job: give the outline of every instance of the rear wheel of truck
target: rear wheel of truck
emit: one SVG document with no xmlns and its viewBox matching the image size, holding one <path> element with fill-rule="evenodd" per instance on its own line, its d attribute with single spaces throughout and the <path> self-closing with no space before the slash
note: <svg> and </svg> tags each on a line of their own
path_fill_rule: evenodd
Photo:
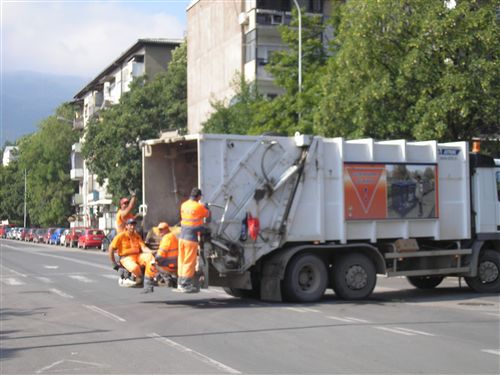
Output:
<svg viewBox="0 0 500 375">
<path fill-rule="evenodd" d="M 287 301 L 302 302 L 313 302 L 319 300 L 323 295 L 327 286 L 328 280 L 328 274 L 326 266 L 322 259 L 312 254 L 305 253 L 295 256 L 288 264 L 283 282 L 283 295 Z"/>
<path fill-rule="evenodd" d="M 466 282 L 470 288 L 477 292 L 484 293 L 496 293 L 500 292 L 500 254 L 498 251 L 490 250 L 486 250 L 479 256 L 478 268 L 476 277 L 465 277 Z"/>
<path fill-rule="evenodd" d="M 440 276 L 407 276 L 407 279 L 410 284 L 419 289 L 432 289 L 436 287 L 443 281 L 444 277 Z"/>
<path fill-rule="evenodd" d="M 362 254 L 348 254 L 343 256 L 333 264 L 333 273 L 332 278 L 334 291 L 340 298 L 348 300 L 354 300 L 367 298 L 372 292 L 375 287 L 376 281 L 376 270 L 374 265 L 370 258 Z"/>
</svg>

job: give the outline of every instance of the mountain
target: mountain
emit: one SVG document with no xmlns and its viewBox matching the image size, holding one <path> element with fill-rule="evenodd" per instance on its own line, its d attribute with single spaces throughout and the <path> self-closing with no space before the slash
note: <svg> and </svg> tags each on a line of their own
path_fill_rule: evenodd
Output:
<svg viewBox="0 0 500 375">
<path fill-rule="evenodd" d="M 1 107 L 1 146 L 7 141 L 13 142 L 23 135 L 31 133 L 37 130 L 40 121 L 53 114 L 55 109 L 64 102 L 71 101 L 73 97 L 91 79 L 84 77 L 57 75 L 28 71 L 17 71 L 13 72 L 2 72 L 1 81 L 2 90 L 0 95 Z"/>
</svg>

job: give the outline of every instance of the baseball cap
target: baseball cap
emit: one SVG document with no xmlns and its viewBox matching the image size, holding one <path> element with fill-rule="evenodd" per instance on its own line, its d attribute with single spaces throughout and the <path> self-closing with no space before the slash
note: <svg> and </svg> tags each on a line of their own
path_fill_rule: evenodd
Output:
<svg viewBox="0 0 500 375">
<path fill-rule="evenodd" d="M 126 222 L 127 226 L 129 224 L 137 224 L 137 221 L 135 219 L 131 218 L 132 219 L 128 219 Z"/>
<path fill-rule="evenodd" d="M 168 229 L 169 227 L 169 226 L 166 222 L 162 222 L 158 224 L 158 229 Z"/>
</svg>

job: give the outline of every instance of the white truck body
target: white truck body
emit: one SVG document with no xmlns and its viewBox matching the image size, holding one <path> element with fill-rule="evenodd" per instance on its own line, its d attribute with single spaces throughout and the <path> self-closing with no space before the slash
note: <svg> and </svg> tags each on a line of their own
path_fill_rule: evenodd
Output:
<svg viewBox="0 0 500 375">
<path fill-rule="evenodd" d="M 470 267 L 459 262 L 450 263 L 442 259 L 449 254 L 449 248 L 431 247 L 443 253 L 414 253 L 419 250 L 418 241 L 455 243 L 453 257 L 471 256 L 472 242 L 466 249 L 461 245 L 481 233 L 496 239 L 500 226 L 500 207 L 495 176 L 500 180 L 500 172 L 492 168 L 479 168 L 471 180 L 468 147 L 466 142 L 440 143 L 435 142 L 377 141 L 372 139 L 350 140 L 299 135 L 292 137 L 223 135 L 206 134 L 190 135 L 165 134 L 161 138 L 143 142 L 143 212 L 146 229 L 164 220 L 172 225 L 179 222 L 179 206 L 187 198 L 192 187 L 201 187 L 204 202 L 210 203 L 212 219 L 209 224 L 211 236 L 206 253 L 212 273 L 219 278 L 219 284 L 238 289 L 249 289 L 255 276 L 255 267 L 260 266 L 258 282 L 268 279 L 265 268 L 260 263 L 263 259 L 271 259 L 286 248 L 301 247 L 276 261 L 268 260 L 267 264 L 279 264 L 282 269 L 269 285 L 284 279 L 288 261 L 305 246 L 314 245 L 324 255 L 327 248 L 343 251 L 359 244 L 380 254 L 372 256 L 378 272 L 410 276 L 475 274 Z M 392 257 L 399 250 L 393 245 L 397 241 L 416 247 L 406 257 L 439 259 L 435 265 L 418 266 L 414 269 L 399 269 Z M 260 220 L 260 230 L 256 239 L 246 238 L 244 222 L 249 215 Z M 275 292 L 268 293 L 268 299 L 281 299 Z M 271 287 L 261 287 L 265 293 Z"/>
</svg>

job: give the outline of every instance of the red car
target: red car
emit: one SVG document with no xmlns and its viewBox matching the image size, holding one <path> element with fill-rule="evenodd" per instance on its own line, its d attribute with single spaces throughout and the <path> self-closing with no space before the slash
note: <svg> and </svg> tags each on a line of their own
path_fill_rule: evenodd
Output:
<svg viewBox="0 0 500 375">
<path fill-rule="evenodd" d="M 78 247 L 84 249 L 91 247 L 95 247 L 99 248 L 102 244 L 105 237 L 105 235 L 103 231 L 99 229 L 89 228 L 91 229 L 85 229 L 78 239 Z"/>
<path fill-rule="evenodd" d="M 83 232 L 86 228 L 80 227 L 72 227 L 74 228 L 70 228 L 68 233 L 65 238 L 65 246 L 68 247 L 73 247 L 77 246 L 79 237 Z"/>
</svg>

